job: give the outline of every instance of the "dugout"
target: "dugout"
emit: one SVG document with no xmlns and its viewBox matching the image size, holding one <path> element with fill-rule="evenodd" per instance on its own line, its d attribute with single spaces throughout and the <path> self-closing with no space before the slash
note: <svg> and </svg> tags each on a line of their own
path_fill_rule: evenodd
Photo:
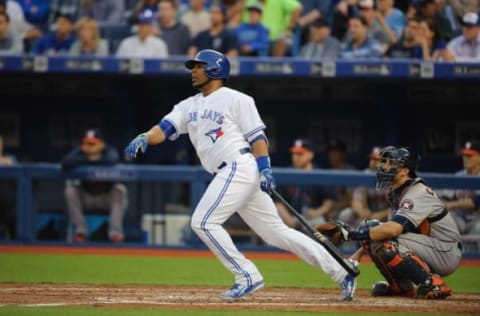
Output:
<svg viewBox="0 0 480 316">
<path fill-rule="evenodd" d="M 457 67 L 447 74 L 437 71 L 439 75 L 411 76 L 402 72 L 387 74 L 382 67 L 351 64 L 349 71 L 342 71 L 345 63 L 336 63 L 337 75 L 319 75 L 313 71 L 305 73 L 303 68 L 290 68 L 288 63 L 282 65 L 278 72 L 277 62 L 256 64 L 253 70 L 240 64 L 240 75 L 233 75 L 226 85 L 254 96 L 259 110 L 268 127 L 267 131 L 271 144 L 273 166 L 289 166 L 289 149 L 294 138 L 308 136 L 315 140 L 318 163 L 322 168 L 327 166 L 325 152 L 329 139 L 341 139 L 347 143 L 350 164 L 360 169 L 367 164 L 366 155 L 373 145 L 393 144 L 414 146 L 424 156 L 419 169 L 424 172 L 452 172 L 461 168 L 461 159 L 456 154 L 466 138 L 480 139 L 480 120 L 475 115 L 480 99 L 480 79 L 477 75 L 458 78 Z M 177 102 L 195 92 L 190 86 L 189 76 L 183 72 L 165 73 L 157 70 L 151 71 L 146 61 L 143 74 L 138 71 L 119 71 L 107 68 L 97 71 L 74 70 L 66 72 L 64 66 L 42 71 L 24 70 L 3 70 L 0 59 L 0 130 L 5 138 L 6 151 L 16 155 L 20 162 L 46 162 L 57 163 L 74 144 L 81 132 L 88 126 L 97 126 L 103 129 L 109 142 L 121 150 L 134 135 L 152 125 Z M 150 148 L 147 154 L 138 158 L 138 164 L 189 165 L 198 163 L 187 138 L 183 137 L 178 141 Z M 130 185 L 131 203 L 127 215 L 135 227 L 140 227 L 139 218 L 143 209 L 165 209 L 165 202 L 171 197 L 158 194 L 161 184 L 151 183 L 140 186 Z M 36 186 L 39 208 L 62 213 L 63 203 L 58 197 L 62 181 L 43 181 Z M 189 192 L 184 190 L 180 198 L 186 200 Z"/>
<path fill-rule="evenodd" d="M 480 80 L 380 78 L 335 78 L 243 76 L 231 78 L 227 85 L 255 96 L 258 108 L 268 127 L 267 132 L 271 142 L 273 165 L 284 166 L 289 164 L 288 148 L 295 137 L 310 136 L 315 141 L 320 165 L 325 165 L 323 154 L 329 139 L 340 139 L 347 142 L 350 164 L 362 169 L 366 163 L 365 156 L 374 144 L 397 144 L 414 146 L 423 156 L 421 171 L 450 172 L 462 167 L 456 154 L 466 138 L 480 138 L 480 123 L 475 110 L 480 102 Z M 120 149 L 137 133 L 151 126 L 178 101 L 194 93 L 188 76 L 34 73 L 0 73 L 0 125 L 8 151 L 16 155 L 20 161 L 57 162 L 73 145 L 84 128 L 93 125 L 103 128 L 108 141 Z M 152 148 L 146 156 L 140 158 L 140 163 L 166 164 L 192 164 L 197 163 L 187 139 L 174 143 L 162 144 L 162 148 Z M 185 152 L 179 157 L 175 154 L 179 151 Z"/>
</svg>

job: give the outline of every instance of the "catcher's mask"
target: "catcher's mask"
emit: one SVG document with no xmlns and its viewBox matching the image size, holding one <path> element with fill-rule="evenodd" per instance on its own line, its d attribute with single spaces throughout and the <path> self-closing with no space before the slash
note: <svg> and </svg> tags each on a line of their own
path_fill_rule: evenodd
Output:
<svg viewBox="0 0 480 316">
<path fill-rule="evenodd" d="M 205 49 L 200 51 L 199 51 L 193 59 L 190 59 L 185 62 L 185 67 L 191 70 L 195 65 L 197 63 L 206 64 L 205 73 L 210 79 L 220 79 L 227 80 L 229 76 L 230 72 L 230 63 L 227 57 L 223 54 L 217 51 L 210 49 Z"/>
<path fill-rule="evenodd" d="M 399 168 L 409 168 L 409 178 L 415 178 L 419 160 L 420 160 L 420 156 L 412 152 L 410 148 L 402 147 L 389 146 L 381 149 L 379 155 L 379 163 L 376 174 L 377 179 L 376 186 L 376 190 L 384 190 L 391 186 L 394 179 L 398 172 Z"/>
</svg>

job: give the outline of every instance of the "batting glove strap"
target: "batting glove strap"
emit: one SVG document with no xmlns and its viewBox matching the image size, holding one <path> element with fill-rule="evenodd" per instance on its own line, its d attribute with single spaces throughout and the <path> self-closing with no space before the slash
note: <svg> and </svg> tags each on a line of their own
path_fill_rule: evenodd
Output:
<svg viewBox="0 0 480 316">
<path fill-rule="evenodd" d="M 125 150 L 125 155 L 128 160 L 136 158 L 138 151 L 141 150 L 144 154 L 147 149 L 148 145 L 146 133 L 143 133 L 136 136 L 128 145 Z"/>
</svg>

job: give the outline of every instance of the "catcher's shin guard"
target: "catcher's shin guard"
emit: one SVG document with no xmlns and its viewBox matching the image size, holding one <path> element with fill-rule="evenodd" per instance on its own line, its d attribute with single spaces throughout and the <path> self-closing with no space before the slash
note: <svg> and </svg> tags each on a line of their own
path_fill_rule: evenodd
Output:
<svg viewBox="0 0 480 316">
<path fill-rule="evenodd" d="M 372 260 L 381 273 L 388 282 L 379 281 L 374 284 L 372 290 L 372 296 L 390 296 L 395 295 L 411 297 L 415 296 L 415 290 L 408 274 L 404 274 L 397 270 L 397 265 L 402 262 L 402 258 L 399 254 L 394 241 L 389 241 L 387 242 L 371 242 L 371 245 L 364 244 L 363 247 L 369 253 Z"/>
<path fill-rule="evenodd" d="M 425 282 L 430 275 L 429 269 L 422 259 L 415 255 L 410 253 L 405 255 L 401 255 L 398 250 L 394 241 L 387 241 L 375 248 L 375 254 L 386 266 L 390 268 L 394 275 L 400 278 L 407 278 L 416 284 L 421 284 Z"/>
</svg>

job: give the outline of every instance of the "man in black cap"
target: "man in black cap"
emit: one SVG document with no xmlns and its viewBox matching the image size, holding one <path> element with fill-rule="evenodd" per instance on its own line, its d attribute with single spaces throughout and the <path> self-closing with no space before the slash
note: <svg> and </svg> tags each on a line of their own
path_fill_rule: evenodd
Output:
<svg viewBox="0 0 480 316">
<path fill-rule="evenodd" d="M 333 197 L 329 195 L 327 191 L 320 186 L 304 185 L 297 185 L 293 184 L 286 186 L 279 187 L 279 191 L 293 207 L 304 215 L 313 227 L 316 224 L 324 223 L 326 215 L 330 212 L 334 204 Z M 308 172 L 316 168 L 314 161 L 315 156 L 313 144 L 309 139 L 303 138 L 295 140 L 293 146 L 290 147 L 291 159 L 293 168 L 302 170 Z M 276 206 L 279 213 L 285 223 L 292 228 L 300 229 L 301 225 L 294 216 L 289 213 L 283 203 L 276 201 Z"/>
<path fill-rule="evenodd" d="M 74 226 L 75 231 L 74 242 L 81 242 L 86 241 L 89 233 L 83 213 L 84 209 L 95 209 L 106 210 L 110 212 L 110 218 L 109 237 L 112 242 L 122 242 L 124 238 L 122 226 L 123 217 L 128 203 L 127 196 L 127 189 L 125 184 L 107 181 L 81 181 L 77 179 L 70 179 L 66 181 L 65 196 L 70 221 Z M 75 148 L 63 158 L 61 163 L 63 171 L 69 171 L 79 166 L 103 166 L 113 165 L 119 162 L 119 158 L 118 151 L 113 147 L 105 143 L 104 137 L 100 130 L 92 128 L 86 130 L 83 136 L 81 145 Z"/>
</svg>

